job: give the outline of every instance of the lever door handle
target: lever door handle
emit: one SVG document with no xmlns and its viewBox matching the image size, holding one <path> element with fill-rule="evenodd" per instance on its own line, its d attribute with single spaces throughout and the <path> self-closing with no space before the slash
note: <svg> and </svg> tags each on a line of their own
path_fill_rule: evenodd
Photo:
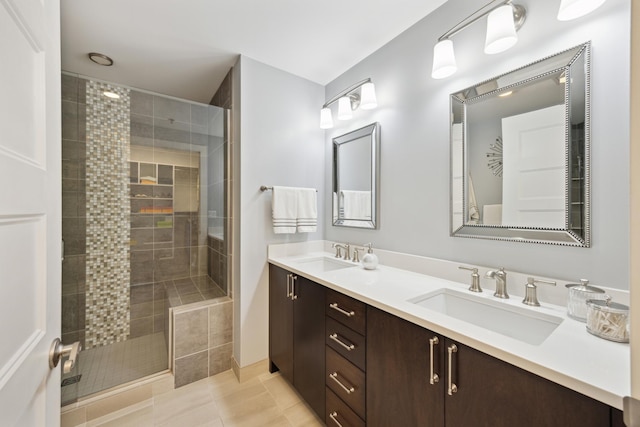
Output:
<svg viewBox="0 0 640 427">
<path fill-rule="evenodd" d="M 78 357 L 79 352 L 81 351 L 82 347 L 79 341 L 77 341 L 69 345 L 63 345 L 60 339 L 56 338 L 52 343 L 49 356 L 49 366 L 51 370 L 56 367 L 62 357 L 68 357 L 68 358 L 63 365 L 63 373 L 69 373 L 74 367 Z"/>
</svg>

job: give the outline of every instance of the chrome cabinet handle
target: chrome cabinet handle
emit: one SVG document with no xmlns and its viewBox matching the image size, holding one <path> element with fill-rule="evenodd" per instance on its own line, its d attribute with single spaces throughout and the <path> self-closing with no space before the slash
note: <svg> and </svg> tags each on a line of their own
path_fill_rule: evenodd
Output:
<svg viewBox="0 0 640 427">
<path fill-rule="evenodd" d="M 355 392 L 355 388 L 352 386 L 347 387 L 336 377 L 338 376 L 337 372 L 334 372 L 328 375 L 334 381 L 348 394 Z"/>
<path fill-rule="evenodd" d="M 343 347 L 348 351 L 351 351 L 355 349 L 355 345 L 353 344 L 347 344 L 338 338 L 338 333 L 334 333 L 329 335 L 329 338 L 336 342 Z"/>
<path fill-rule="evenodd" d="M 330 413 L 329 416 L 330 417 L 332 421 L 334 421 L 337 426 L 342 427 L 342 425 L 337 419 L 338 413 L 335 411 L 334 411 Z"/>
<path fill-rule="evenodd" d="M 431 385 L 433 385 L 439 382 L 439 377 L 437 373 L 434 373 L 434 346 L 439 344 L 439 339 L 437 336 L 433 336 L 435 337 L 429 339 L 430 351 L 430 376 L 429 381 Z"/>
<path fill-rule="evenodd" d="M 355 312 L 353 311 L 346 311 L 339 307 L 337 303 L 333 303 L 329 304 L 329 307 L 335 310 L 348 317 L 352 317 L 355 316 Z"/>
<path fill-rule="evenodd" d="M 448 347 L 448 388 L 447 392 L 450 397 L 457 392 L 457 384 L 453 383 L 452 376 L 452 365 L 453 353 L 457 353 L 457 345 L 453 344 Z"/>
<path fill-rule="evenodd" d="M 292 275 L 293 274 L 287 274 L 287 285 L 286 294 L 286 298 L 290 298 L 291 296 L 290 286 L 290 282 Z"/>
<path fill-rule="evenodd" d="M 291 281 L 291 298 L 292 300 L 296 300 L 298 297 L 295 293 L 295 284 L 298 278 L 298 276 L 292 274 Z"/>
</svg>

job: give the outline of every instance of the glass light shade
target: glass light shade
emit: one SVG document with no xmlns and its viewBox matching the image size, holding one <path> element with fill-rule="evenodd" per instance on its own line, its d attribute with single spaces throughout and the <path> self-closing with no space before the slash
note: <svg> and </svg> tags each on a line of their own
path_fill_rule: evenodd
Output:
<svg viewBox="0 0 640 427">
<path fill-rule="evenodd" d="M 517 37 L 513 14 L 513 7 L 510 5 L 504 5 L 496 9 L 489 14 L 487 20 L 487 29 L 484 52 L 487 54 L 496 54 L 505 51 L 517 43 Z"/>
<path fill-rule="evenodd" d="M 104 90 L 103 95 L 109 98 L 115 99 L 119 99 L 120 97 L 120 95 L 114 92 L 109 91 L 105 91 Z"/>
<path fill-rule="evenodd" d="M 434 47 L 432 74 L 432 78 L 437 79 L 445 78 L 455 73 L 457 69 L 453 45 L 452 40 L 446 39 L 437 43 Z"/>
<path fill-rule="evenodd" d="M 338 117 L 337 115 L 338 120 L 348 120 L 352 118 L 351 102 L 348 96 L 344 96 L 338 100 Z"/>
<path fill-rule="evenodd" d="M 377 107 L 377 100 L 375 92 L 375 87 L 373 83 L 369 82 L 364 84 L 361 88 L 361 96 L 360 107 L 364 110 L 368 110 L 373 109 Z"/>
<path fill-rule="evenodd" d="M 581 17 L 593 11 L 602 5 L 607 0 L 561 0 L 560 8 L 558 12 L 557 19 L 561 21 L 567 21 Z"/>
<path fill-rule="evenodd" d="M 328 108 L 323 108 L 321 109 L 320 120 L 320 128 L 323 129 L 328 129 L 333 127 L 333 122 L 331 109 L 327 107 Z"/>
</svg>

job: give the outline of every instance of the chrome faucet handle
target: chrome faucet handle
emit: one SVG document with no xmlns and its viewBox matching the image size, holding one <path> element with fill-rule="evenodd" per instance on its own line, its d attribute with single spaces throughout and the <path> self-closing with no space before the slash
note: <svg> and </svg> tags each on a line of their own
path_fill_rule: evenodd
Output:
<svg viewBox="0 0 640 427">
<path fill-rule="evenodd" d="M 556 286 L 556 281 L 548 281 L 540 279 L 535 279 L 532 277 L 528 277 L 527 282 L 525 286 L 525 297 L 521 303 L 532 306 L 541 306 L 537 298 L 537 288 L 536 283 L 541 283 Z"/>
<path fill-rule="evenodd" d="M 347 243 L 344 246 L 345 252 L 343 258 L 345 260 L 351 261 L 349 260 L 351 260 L 350 245 L 351 244 Z"/>
<path fill-rule="evenodd" d="M 460 266 L 457 268 L 472 271 L 471 278 L 472 276 L 472 282 L 469 288 L 468 287 L 469 291 L 476 292 L 482 292 L 482 289 L 480 285 L 480 277 L 478 273 L 478 268 L 468 267 L 464 266 Z"/>
<path fill-rule="evenodd" d="M 493 295 L 498 298 L 509 299 L 509 296 L 507 290 L 507 274 L 503 267 L 500 267 L 497 271 L 491 270 L 486 273 L 485 277 L 495 279 L 496 281 L 496 289 Z"/>
<path fill-rule="evenodd" d="M 339 258 L 342 257 L 342 253 L 341 250 L 343 246 L 339 244 L 335 243 L 332 243 L 332 248 L 334 248 L 336 249 L 335 258 Z"/>
<path fill-rule="evenodd" d="M 365 249 L 366 248 L 354 246 L 353 248 L 353 252 L 352 261 L 357 263 L 360 262 L 359 255 L 359 251 L 364 251 Z"/>
</svg>

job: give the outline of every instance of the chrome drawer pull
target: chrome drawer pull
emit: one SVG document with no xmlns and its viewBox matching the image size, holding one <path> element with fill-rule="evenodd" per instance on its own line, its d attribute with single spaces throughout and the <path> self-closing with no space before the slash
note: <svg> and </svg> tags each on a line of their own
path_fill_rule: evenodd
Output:
<svg viewBox="0 0 640 427">
<path fill-rule="evenodd" d="M 337 379 L 338 374 L 336 373 L 338 372 L 334 372 L 330 374 L 329 373 L 330 378 L 334 380 L 347 394 L 351 394 L 351 393 L 355 392 L 355 388 L 353 386 L 349 387 L 345 386 L 342 382 Z"/>
<path fill-rule="evenodd" d="M 291 285 L 291 280 L 292 274 L 287 274 L 287 283 L 286 298 L 290 298 L 291 297 L 291 293 L 290 289 Z"/>
<path fill-rule="evenodd" d="M 348 312 L 340 308 L 337 303 L 332 303 L 328 305 L 330 306 L 329 307 L 335 310 L 348 317 L 352 317 L 355 316 L 355 312 L 354 311 L 350 311 Z"/>
<path fill-rule="evenodd" d="M 452 354 L 457 352 L 457 346 L 454 344 L 448 347 L 448 395 L 451 396 L 458 391 L 456 384 L 452 382 L 452 358 L 453 358 Z"/>
<path fill-rule="evenodd" d="M 355 345 L 351 344 L 347 344 L 338 338 L 338 334 L 336 333 L 334 333 L 329 335 L 329 338 L 333 340 L 339 344 L 346 349 L 346 350 L 351 351 L 355 349 Z"/>
<path fill-rule="evenodd" d="M 339 414 L 335 411 L 331 413 L 330 412 L 329 417 L 340 427 L 342 427 L 342 424 L 336 419 L 338 415 Z"/>
<path fill-rule="evenodd" d="M 295 283 L 297 282 L 298 276 L 292 274 L 291 281 L 291 298 L 292 300 L 296 300 L 298 297 L 295 292 Z"/>
<path fill-rule="evenodd" d="M 434 346 L 439 344 L 439 340 L 437 336 L 432 337 L 434 338 L 429 339 L 430 351 L 430 376 L 429 381 L 431 385 L 433 385 L 439 382 L 439 377 L 437 373 L 434 373 Z"/>
</svg>

